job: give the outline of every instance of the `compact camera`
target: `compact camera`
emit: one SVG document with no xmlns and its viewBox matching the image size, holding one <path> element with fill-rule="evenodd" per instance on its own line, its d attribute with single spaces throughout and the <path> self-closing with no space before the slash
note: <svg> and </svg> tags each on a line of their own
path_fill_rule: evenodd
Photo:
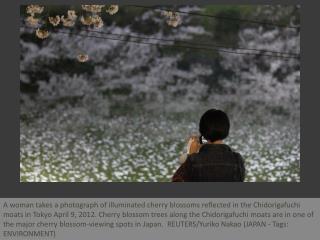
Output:
<svg viewBox="0 0 320 240">
<path fill-rule="evenodd" d="M 187 147 L 187 153 L 182 154 L 179 159 L 179 161 L 181 164 L 184 163 L 187 158 L 188 155 L 199 152 L 200 147 L 204 144 L 207 143 L 207 140 L 202 137 L 204 136 L 192 135 L 193 136 L 189 137 Z"/>
</svg>

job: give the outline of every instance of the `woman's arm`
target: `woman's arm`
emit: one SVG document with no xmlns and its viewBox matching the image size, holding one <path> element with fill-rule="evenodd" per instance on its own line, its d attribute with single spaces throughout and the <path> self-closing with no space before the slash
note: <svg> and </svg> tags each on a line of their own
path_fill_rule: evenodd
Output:
<svg viewBox="0 0 320 240">
<path fill-rule="evenodd" d="M 190 163 L 189 157 L 188 157 L 185 162 L 181 164 L 179 168 L 177 169 L 172 178 L 172 182 L 186 182 L 191 180 L 190 171 L 191 168 Z"/>
<path fill-rule="evenodd" d="M 173 176 L 172 178 L 172 182 L 184 182 L 185 180 L 185 163 L 183 163 L 176 171 Z"/>
<path fill-rule="evenodd" d="M 180 158 L 179 160 L 181 164 L 181 166 L 177 169 L 172 178 L 172 182 L 181 182 L 190 181 L 191 177 L 190 178 L 191 168 L 191 163 L 189 159 L 191 154 L 198 153 L 201 146 L 201 144 L 199 142 L 199 136 L 194 135 L 189 138 L 187 148 L 187 154 L 183 154 Z"/>
</svg>

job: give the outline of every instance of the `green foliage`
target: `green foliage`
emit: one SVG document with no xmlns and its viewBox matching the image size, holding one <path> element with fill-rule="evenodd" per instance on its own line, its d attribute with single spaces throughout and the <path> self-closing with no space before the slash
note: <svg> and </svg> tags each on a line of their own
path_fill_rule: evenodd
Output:
<svg viewBox="0 0 320 240">
<path fill-rule="evenodd" d="M 220 13 L 232 11 L 233 12 L 237 12 L 241 14 L 241 17 L 247 17 L 249 16 L 256 10 L 257 6 L 255 5 L 220 5 L 216 4 L 218 5 L 205 5 L 204 8 L 204 14 L 213 15 L 222 14 Z"/>
<path fill-rule="evenodd" d="M 228 46 L 233 46 L 237 45 L 238 39 L 238 33 L 241 27 L 243 27 L 248 24 L 242 22 L 224 19 L 225 18 L 236 19 L 240 19 L 249 18 L 255 10 L 257 8 L 253 5 L 208 5 L 203 9 L 203 14 L 216 16 L 218 18 L 201 17 L 200 22 L 205 28 L 208 31 L 212 33 L 214 42 Z"/>
<path fill-rule="evenodd" d="M 258 6 L 252 5 L 208 5 L 203 7 L 203 14 L 216 16 L 220 18 L 224 17 L 233 18 L 242 18 L 240 19 L 248 18 L 252 17 L 252 14 L 256 11 L 257 7 Z M 215 29 L 215 25 L 216 25 L 220 22 L 222 22 L 222 20 L 211 18 L 201 18 L 203 24 L 207 30 L 214 29 Z M 230 20 L 231 21 L 227 21 L 229 26 L 230 25 L 234 24 L 234 21 Z"/>
</svg>

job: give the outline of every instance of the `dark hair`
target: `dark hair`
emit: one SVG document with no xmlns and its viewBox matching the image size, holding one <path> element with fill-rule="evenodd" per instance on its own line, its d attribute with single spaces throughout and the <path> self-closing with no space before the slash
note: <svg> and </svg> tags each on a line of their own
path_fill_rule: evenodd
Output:
<svg viewBox="0 0 320 240">
<path fill-rule="evenodd" d="M 215 109 L 211 109 L 207 111 L 202 115 L 202 116 L 199 123 L 199 130 L 201 135 L 207 140 L 211 141 L 222 140 L 226 138 L 228 136 L 229 132 L 230 124 L 229 119 L 226 113 L 220 110 Z"/>
</svg>

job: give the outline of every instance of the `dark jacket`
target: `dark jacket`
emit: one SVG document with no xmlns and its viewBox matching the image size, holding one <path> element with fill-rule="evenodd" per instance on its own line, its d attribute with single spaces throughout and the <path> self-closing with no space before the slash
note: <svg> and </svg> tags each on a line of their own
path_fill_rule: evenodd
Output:
<svg viewBox="0 0 320 240">
<path fill-rule="evenodd" d="M 195 153 L 188 156 L 186 160 L 179 168 L 175 173 L 172 179 L 173 182 L 240 182 L 244 182 L 245 172 L 244 161 L 240 154 L 232 150 L 228 145 L 222 144 L 205 144 L 200 148 L 199 153 Z"/>
</svg>

